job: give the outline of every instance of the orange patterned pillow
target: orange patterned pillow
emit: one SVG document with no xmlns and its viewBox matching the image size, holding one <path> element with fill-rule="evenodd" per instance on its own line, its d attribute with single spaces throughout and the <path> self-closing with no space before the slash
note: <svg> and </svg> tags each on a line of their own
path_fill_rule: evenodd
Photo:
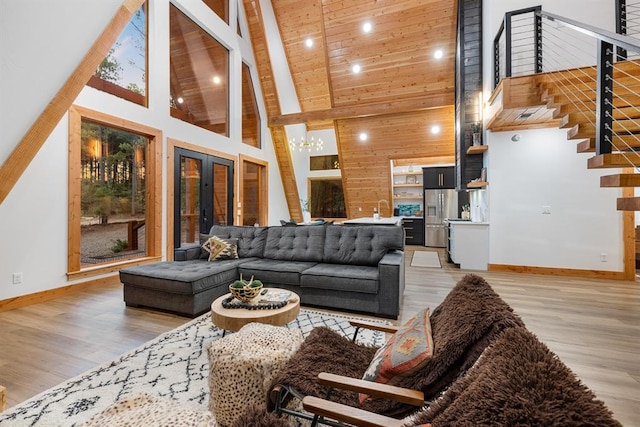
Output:
<svg viewBox="0 0 640 427">
<path fill-rule="evenodd" d="M 393 385 L 397 383 L 401 378 L 418 370 L 430 359 L 433 353 L 433 343 L 431 327 L 429 316 L 429 308 L 426 308 L 410 319 L 377 351 L 363 376 L 363 380 L 371 381 Z M 368 395 L 360 393 L 359 398 L 361 404 L 367 399 Z"/>
</svg>

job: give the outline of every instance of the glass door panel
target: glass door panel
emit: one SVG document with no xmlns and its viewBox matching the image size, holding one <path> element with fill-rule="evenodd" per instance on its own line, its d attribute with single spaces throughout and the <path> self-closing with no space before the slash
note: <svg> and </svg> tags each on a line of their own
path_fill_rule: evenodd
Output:
<svg viewBox="0 0 640 427">
<path fill-rule="evenodd" d="M 217 163 L 213 163 L 213 172 L 212 172 L 214 184 L 213 189 L 213 223 L 216 225 L 232 225 L 232 221 L 233 215 L 231 205 L 232 207 L 232 194 L 229 193 L 227 186 L 221 184 L 229 182 L 230 170 L 230 166 Z"/>
<path fill-rule="evenodd" d="M 179 247 L 199 242 L 200 233 L 207 234 L 213 224 L 226 225 L 233 225 L 233 161 L 195 151 L 179 148 L 175 148 L 175 169 L 180 172 L 175 176 L 174 189 L 174 246 Z"/>
<path fill-rule="evenodd" d="M 199 242 L 201 204 L 200 203 L 200 196 L 202 160 L 181 156 L 180 159 L 180 199 L 180 242 L 179 246 L 189 243 Z"/>
</svg>

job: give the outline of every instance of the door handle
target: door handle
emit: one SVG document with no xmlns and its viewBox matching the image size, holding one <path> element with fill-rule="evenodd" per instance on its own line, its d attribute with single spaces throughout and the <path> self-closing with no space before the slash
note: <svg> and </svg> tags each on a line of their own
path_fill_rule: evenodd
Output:
<svg viewBox="0 0 640 427">
<path fill-rule="evenodd" d="M 203 209 L 203 215 L 202 213 L 203 219 L 202 221 L 205 222 L 207 221 L 206 213 L 206 209 Z"/>
</svg>

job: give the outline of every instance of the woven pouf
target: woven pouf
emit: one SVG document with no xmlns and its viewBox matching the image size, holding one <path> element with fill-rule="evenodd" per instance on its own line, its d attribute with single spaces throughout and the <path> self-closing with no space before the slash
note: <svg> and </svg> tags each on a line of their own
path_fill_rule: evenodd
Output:
<svg viewBox="0 0 640 427">
<path fill-rule="evenodd" d="M 208 349 L 209 365 L 210 409 L 215 415 L 217 422 L 222 426 L 230 426 L 249 404 L 257 404 L 266 407 L 267 388 L 275 374 L 297 350 L 303 340 L 301 331 L 258 323 L 250 323 L 241 328 L 238 332 L 211 343 Z"/>
</svg>

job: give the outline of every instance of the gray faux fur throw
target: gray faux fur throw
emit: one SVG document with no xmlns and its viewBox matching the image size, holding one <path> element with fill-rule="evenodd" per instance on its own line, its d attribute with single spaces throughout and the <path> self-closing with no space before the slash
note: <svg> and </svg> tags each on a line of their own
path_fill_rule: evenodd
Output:
<svg viewBox="0 0 640 427">
<path fill-rule="evenodd" d="M 402 379 L 397 386 L 424 391 L 426 401 L 435 398 L 472 365 L 495 336 L 505 329 L 523 325 L 522 321 L 504 301 L 497 295 L 483 278 L 469 274 L 459 281 L 445 299 L 430 315 L 434 345 L 434 354 L 431 360 L 419 371 Z M 296 390 L 301 396 L 310 395 L 325 397 L 326 390 L 315 382 L 318 372 L 328 372 L 357 378 L 361 378 L 377 349 L 360 347 L 326 328 L 317 328 L 306 339 L 299 350 L 276 378 L 273 384 L 283 384 Z M 383 399 L 371 398 L 364 402 L 362 409 L 399 418 L 416 411 L 415 407 Z M 357 393 L 338 391 L 332 394 L 331 400 L 358 407 Z"/>
<path fill-rule="evenodd" d="M 621 426 L 606 407 L 553 353 L 530 332 L 524 328 L 509 328 L 493 341 L 472 369 L 448 389 L 445 394 L 427 409 L 416 415 L 413 422 L 406 424 L 410 426 L 431 423 L 432 427 L 451 426 L 566 426 Z"/>
</svg>

